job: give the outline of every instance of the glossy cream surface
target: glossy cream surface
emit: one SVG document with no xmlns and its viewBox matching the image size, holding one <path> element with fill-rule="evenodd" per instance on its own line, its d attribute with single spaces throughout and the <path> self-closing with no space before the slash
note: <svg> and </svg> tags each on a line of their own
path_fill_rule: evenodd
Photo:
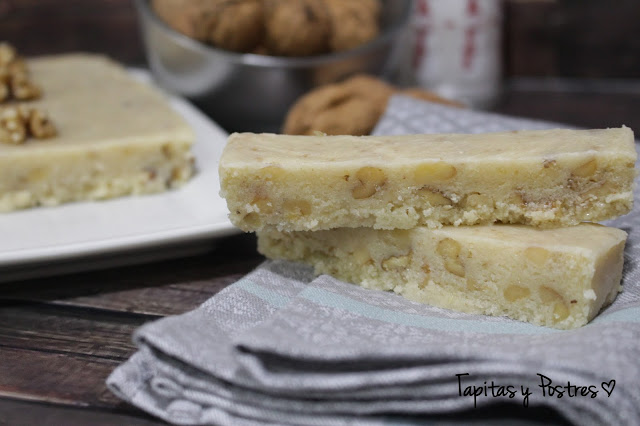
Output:
<svg viewBox="0 0 640 426">
<path fill-rule="evenodd" d="M 453 165 L 468 161 L 472 162 L 515 161 L 532 160 L 538 162 L 542 159 L 552 160 L 559 155 L 583 156 L 597 152 L 620 153 L 634 157 L 633 132 L 627 127 L 607 129 L 583 130 L 570 130 L 564 129 L 475 134 L 443 134 L 388 136 L 304 136 L 242 133 L 229 137 L 228 150 L 225 154 L 225 164 L 231 167 L 256 163 L 279 164 L 288 167 L 302 169 L 315 166 L 336 167 L 366 163 L 372 166 L 387 167 L 397 163 L 413 165 L 429 162 L 443 161 Z"/>
</svg>

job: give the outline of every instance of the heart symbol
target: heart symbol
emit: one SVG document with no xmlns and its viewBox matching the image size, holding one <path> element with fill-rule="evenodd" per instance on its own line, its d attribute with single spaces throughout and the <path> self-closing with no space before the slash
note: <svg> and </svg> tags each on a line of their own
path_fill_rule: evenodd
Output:
<svg viewBox="0 0 640 426">
<path fill-rule="evenodd" d="M 608 383 L 606 382 L 602 382 L 601 385 L 602 388 L 607 394 L 609 398 L 611 394 L 612 393 L 616 383 L 616 381 L 612 379 Z"/>
</svg>

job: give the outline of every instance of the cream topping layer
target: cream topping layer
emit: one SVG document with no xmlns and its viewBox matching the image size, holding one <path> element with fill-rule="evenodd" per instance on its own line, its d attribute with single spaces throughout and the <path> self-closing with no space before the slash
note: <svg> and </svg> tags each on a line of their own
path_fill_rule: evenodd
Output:
<svg viewBox="0 0 640 426">
<path fill-rule="evenodd" d="M 0 144 L 0 157 L 8 155 L 28 155 L 33 151 L 66 149 L 94 144 L 102 145 L 136 143 L 154 143 L 160 140 L 181 141 L 193 141 L 193 132 L 184 120 L 168 106 L 168 100 L 157 91 L 142 83 L 134 80 L 128 72 L 118 64 L 102 56 L 86 54 L 70 54 L 66 55 L 36 58 L 28 61 L 33 81 L 42 87 L 43 95 L 41 99 L 26 104 L 45 110 L 57 127 L 59 135 L 53 139 L 29 142 L 18 146 Z"/>
<path fill-rule="evenodd" d="M 245 133 L 231 135 L 224 159 L 226 167 L 235 167 L 259 162 L 265 164 L 277 163 L 288 168 L 303 169 L 317 165 L 324 167 L 341 167 L 363 163 L 373 166 L 387 166 L 395 164 L 420 164 L 426 162 L 443 161 L 453 164 L 465 161 L 476 162 L 488 162 L 503 161 L 511 163 L 542 159 L 552 160 L 559 155 L 570 154 L 581 156 L 598 153 L 608 153 L 625 157 L 630 161 L 636 161 L 633 132 L 627 127 L 606 129 L 584 130 L 561 129 L 478 134 L 445 134 L 390 136 L 301 136 Z"/>
</svg>

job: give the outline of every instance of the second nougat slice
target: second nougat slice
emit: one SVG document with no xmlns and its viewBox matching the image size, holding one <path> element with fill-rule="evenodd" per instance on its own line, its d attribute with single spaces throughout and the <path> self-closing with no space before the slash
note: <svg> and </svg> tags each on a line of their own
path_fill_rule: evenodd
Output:
<svg viewBox="0 0 640 426">
<path fill-rule="evenodd" d="M 581 224 L 573 227 L 546 229 L 517 225 L 443 227 L 438 229 L 419 227 L 408 230 L 376 230 L 369 228 L 346 228 L 312 232 L 282 232 L 272 228 L 258 232 L 258 250 L 268 257 L 304 262 L 313 266 L 318 274 L 325 273 L 367 288 L 393 291 L 415 301 L 469 313 L 506 316 L 535 324 L 564 329 L 579 327 L 587 323 L 605 306 L 613 301 L 620 289 L 626 233 L 618 229 L 594 224 Z"/>
<path fill-rule="evenodd" d="M 555 130 L 511 132 L 473 135 L 447 134 L 373 137 L 333 136 L 294 136 L 243 133 L 231 135 L 220 162 L 221 194 L 227 201 L 232 222 L 245 231 L 255 231 L 270 225 L 286 231 L 322 230 L 340 227 L 370 227 L 378 229 L 407 229 L 420 225 L 433 228 L 445 225 L 468 225 L 497 222 L 526 224 L 537 226 L 564 226 L 613 218 L 629 212 L 631 208 L 636 155 L 632 130 L 625 127 L 605 130 Z"/>
</svg>

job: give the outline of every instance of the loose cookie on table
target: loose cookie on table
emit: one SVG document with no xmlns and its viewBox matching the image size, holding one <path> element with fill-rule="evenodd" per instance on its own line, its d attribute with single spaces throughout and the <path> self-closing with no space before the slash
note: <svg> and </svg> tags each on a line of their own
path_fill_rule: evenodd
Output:
<svg viewBox="0 0 640 426">
<path fill-rule="evenodd" d="M 462 106 L 459 103 L 442 98 L 435 94 L 418 88 L 406 89 L 398 89 L 380 79 L 366 75 L 357 75 L 340 83 L 328 84 L 313 90 L 303 96 L 292 106 L 287 115 L 283 129 L 283 133 L 296 135 L 309 135 L 320 132 L 330 135 L 353 135 L 357 136 L 370 134 L 384 112 L 390 97 L 395 94 L 401 94 L 432 102 L 440 103 L 454 106 Z"/>
<path fill-rule="evenodd" d="M 342 83 L 326 85 L 308 93 L 298 100 L 288 113 L 284 127 L 284 133 L 291 134 L 313 134 L 316 130 L 331 135 L 347 134 L 356 135 L 368 134 L 384 111 L 388 98 L 394 93 L 394 88 L 381 80 L 365 75 L 360 75 L 351 78 Z"/>
</svg>

